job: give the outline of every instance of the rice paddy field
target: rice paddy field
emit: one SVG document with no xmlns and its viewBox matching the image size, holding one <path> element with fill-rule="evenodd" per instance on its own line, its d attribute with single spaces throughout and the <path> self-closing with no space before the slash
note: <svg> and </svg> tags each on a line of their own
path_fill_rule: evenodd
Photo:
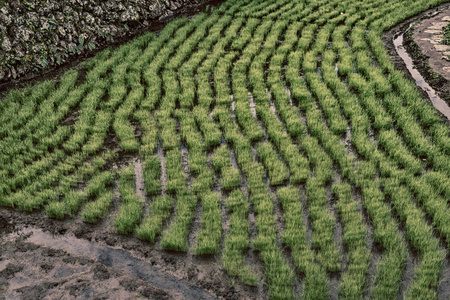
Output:
<svg viewBox="0 0 450 300">
<path fill-rule="evenodd" d="M 0 103 L 0 206 L 26 212 L 45 211 L 45 218 L 60 220 L 79 219 L 140 240 L 145 244 L 158 244 L 162 250 L 200 257 L 213 256 L 230 277 L 243 285 L 260 287 L 268 299 L 399 299 L 437 299 L 447 269 L 450 238 L 450 125 L 402 72 L 395 68 L 381 38 L 384 31 L 412 16 L 449 1 L 439 0 L 228 0 L 208 12 L 172 20 L 158 33 L 148 32 L 115 49 L 106 49 L 84 64 L 83 69 L 67 71 L 59 80 L 47 80 L 22 89 L 9 91 Z"/>
</svg>

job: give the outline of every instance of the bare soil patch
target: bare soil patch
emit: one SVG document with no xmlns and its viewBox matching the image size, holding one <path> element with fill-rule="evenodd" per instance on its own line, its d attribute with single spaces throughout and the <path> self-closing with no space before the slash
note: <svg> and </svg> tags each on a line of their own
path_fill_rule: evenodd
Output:
<svg viewBox="0 0 450 300">
<path fill-rule="evenodd" d="M 414 81 L 405 64 L 401 57 L 397 53 L 393 41 L 394 37 L 400 34 L 407 32 L 405 35 L 404 45 L 409 55 L 412 57 L 414 65 L 429 84 L 436 91 L 440 98 L 450 104 L 450 62 L 447 58 L 443 45 L 439 45 L 439 41 L 432 35 L 439 35 L 437 28 L 444 24 L 438 24 L 446 21 L 448 17 L 450 20 L 450 4 L 447 3 L 412 17 L 396 25 L 388 31 L 384 32 L 382 37 L 389 54 L 397 69 L 404 71 L 406 77 Z M 418 89 L 424 97 L 429 98 L 423 90 Z M 411 25 L 414 28 L 410 29 Z"/>
</svg>

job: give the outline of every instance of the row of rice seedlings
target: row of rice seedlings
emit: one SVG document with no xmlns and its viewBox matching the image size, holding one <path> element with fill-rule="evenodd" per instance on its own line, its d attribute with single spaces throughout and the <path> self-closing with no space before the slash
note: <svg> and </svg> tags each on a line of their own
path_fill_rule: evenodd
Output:
<svg viewBox="0 0 450 300">
<path fill-rule="evenodd" d="M 252 272 L 250 268 L 244 264 L 245 260 L 244 254 L 249 247 L 250 242 L 249 237 L 249 233 L 248 214 L 249 206 L 245 195 L 238 189 L 240 184 L 240 176 L 239 169 L 235 169 L 232 165 L 229 153 L 230 151 L 225 144 L 216 149 L 212 158 L 213 167 L 221 174 L 221 185 L 224 190 L 232 190 L 225 201 L 227 209 L 230 215 L 230 229 L 228 235 L 225 236 L 224 247 L 222 254 L 222 262 L 225 270 L 230 274 L 239 277 L 245 284 L 252 285 L 256 285 L 257 277 Z"/>
<path fill-rule="evenodd" d="M 143 172 L 145 185 L 145 191 L 147 195 L 157 195 L 161 193 L 161 163 L 160 159 L 156 156 L 148 156 L 145 161 L 143 168 Z"/>
<path fill-rule="evenodd" d="M 61 173 L 56 169 L 52 170 L 48 175 L 41 179 L 40 186 L 34 184 L 27 188 L 30 192 L 34 193 L 33 186 L 40 188 L 48 187 L 55 183 L 66 173 L 72 170 L 78 162 L 79 163 L 85 158 L 99 150 L 103 144 L 104 139 L 108 130 L 111 118 L 111 113 L 107 111 L 99 111 L 95 117 L 95 123 L 92 128 L 88 129 L 90 133 L 92 133 L 87 143 L 83 145 L 81 156 L 76 154 L 72 155 L 76 160 L 72 159 L 72 163 L 67 164 L 67 168 L 64 167 L 60 169 Z M 62 115 L 65 115 L 69 108 L 67 103 L 60 106 L 62 111 Z M 77 101 L 77 97 L 72 98 L 70 97 L 72 107 Z M 54 142 L 62 141 L 60 139 L 49 139 L 49 141 Z M 51 167 L 51 162 L 48 162 L 47 167 Z M 82 94 L 78 94 L 79 99 Z M 89 107 L 92 111 L 92 106 Z M 108 103 L 112 101 L 111 98 Z M 61 127 L 64 129 L 68 127 Z M 58 130 L 57 133 L 61 131 Z"/>
<path fill-rule="evenodd" d="M 279 114 L 286 125 L 286 128 L 289 134 L 293 137 L 303 133 L 303 125 L 297 109 L 290 105 L 290 100 L 291 100 L 284 84 L 281 80 L 281 74 L 284 62 L 286 59 L 287 55 L 294 47 L 298 40 L 298 35 L 303 25 L 303 22 L 294 22 L 296 23 L 289 24 L 286 30 L 284 42 L 277 48 L 275 53 L 270 59 L 270 61 L 267 78 L 267 82 L 270 87 L 270 90 L 276 100 L 275 105 Z"/>
<path fill-rule="evenodd" d="M 224 51 L 225 46 L 228 45 L 231 40 L 242 25 L 243 21 L 241 18 L 233 20 L 228 14 L 219 20 L 218 25 L 211 28 L 210 33 L 203 43 L 200 44 L 200 49 L 205 50 L 200 52 L 202 54 L 202 59 L 206 56 L 207 52 L 206 50 L 211 48 L 212 42 L 214 42 L 212 50 L 197 70 L 197 97 L 198 105 L 194 107 L 193 114 L 198 125 L 204 136 L 206 149 L 219 144 L 220 144 L 222 135 L 216 123 L 215 124 L 211 118 L 210 113 L 211 106 L 214 101 L 213 89 L 211 88 L 210 77 L 217 60 Z M 222 37 L 221 35 L 223 28 L 227 24 L 227 28 Z M 200 59 L 194 55 L 194 60 L 200 64 Z"/>
<path fill-rule="evenodd" d="M 149 216 L 145 219 L 142 222 L 136 229 L 136 234 L 139 239 L 146 240 L 154 243 L 155 239 L 160 233 L 162 229 L 164 222 L 170 217 L 173 207 L 174 201 L 171 195 L 160 195 L 153 198 L 152 202 L 149 206 Z"/>
<path fill-rule="evenodd" d="M 239 35 L 233 39 L 231 46 L 230 45 L 231 50 L 236 51 L 242 51 L 252 37 L 256 29 L 261 22 L 259 19 L 255 18 L 249 18 L 244 22 L 246 22 L 245 26 L 239 31 Z"/>
<path fill-rule="evenodd" d="M 273 24 L 273 22 L 269 20 L 264 20 L 261 25 L 257 27 L 253 36 L 243 51 L 241 56 L 236 62 L 232 70 L 232 89 L 235 101 L 235 113 L 240 126 L 242 127 L 245 134 L 252 141 L 257 141 L 261 139 L 264 134 L 257 121 L 252 115 L 250 110 L 249 99 L 252 96 L 247 88 L 247 71 L 254 57 L 261 49 L 261 45 Z"/>
<path fill-rule="evenodd" d="M 222 145 L 215 150 L 213 156 L 211 160 L 215 170 L 221 174 L 221 187 L 226 191 L 230 191 L 240 186 L 240 174 L 239 169 L 233 167 L 231 161 L 229 151 L 230 151 L 226 145 Z"/>
<path fill-rule="evenodd" d="M 135 132 L 132 126 L 131 126 L 129 118 L 142 99 L 144 94 L 144 87 L 138 87 L 131 90 L 126 99 L 116 112 L 113 124 L 113 128 L 119 141 L 119 145 L 124 151 L 131 152 L 139 150 L 140 145 L 139 141 L 135 137 Z"/>
<path fill-rule="evenodd" d="M 434 172 L 431 171 L 424 174 L 422 178 L 428 182 L 438 194 L 448 201 L 450 201 L 450 182 L 448 179 L 448 177 L 440 173 Z"/>
<path fill-rule="evenodd" d="M 74 84 L 78 76 L 77 72 L 71 71 L 64 75 L 58 88 L 51 95 L 50 99 L 43 101 L 43 103 L 49 103 L 44 107 L 48 110 L 42 110 L 42 103 L 40 103 L 39 108 L 34 114 L 34 117 L 26 124 L 19 128 L 14 128 L 8 129 L 8 135 L 0 143 L 0 147 L 2 155 L 0 155 L 0 161 L 4 164 L 6 169 L 10 169 L 14 165 L 23 165 L 24 162 L 30 163 L 36 160 L 49 151 L 51 151 L 58 145 L 58 141 L 63 140 L 69 132 L 65 131 L 54 132 L 54 128 L 59 125 L 60 121 L 72 106 L 73 106 L 80 100 L 81 96 L 77 97 L 72 93 L 67 94 L 67 92 Z M 59 107 L 55 110 L 55 103 L 59 103 Z M 37 91 L 41 91 L 38 87 Z"/>
<path fill-rule="evenodd" d="M 49 187 L 59 181 L 66 174 L 74 169 L 76 164 L 80 163 L 92 154 L 98 151 L 103 146 L 103 142 L 108 130 L 112 116 L 110 111 L 108 110 L 99 111 L 95 117 L 95 122 L 89 130 L 91 134 L 88 141 L 83 146 L 81 155 L 75 154 L 71 155 L 73 159 L 66 159 L 67 163 L 66 164 L 60 163 L 45 176 L 40 179 L 39 185 L 34 184 L 26 188 L 31 194 L 40 189 Z M 63 115 L 67 113 L 68 108 L 67 105 L 62 105 Z M 105 104 L 108 105 L 114 101 L 113 97 Z M 71 99 L 75 103 L 76 97 L 75 100 Z"/>
<path fill-rule="evenodd" d="M 387 96 L 384 100 L 388 112 L 396 118 L 396 126 L 401 129 L 402 134 L 409 147 L 418 157 L 426 157 L 433 166 L 448 173 L 449 172 L 448 163 L 448 158 L 443 155 L 431 144 L 427 140 L 418 122 L 413 118 L 411 118 L 411 108 L 403 106 L 404 101 L 403 96 L 411 99 L 414 107 L 420 106 L 427 114 L 423 113 L 422 116 L 425 120 L 427 127 L 436 122 L 434 115 L 427 106 L 424 101 L 419 102 L 419 97 L 413 95 L 418 94 L 413 90 L 408 89 L 409 82 L 397 71 L 392 73 L 390 77 L 386 78 L 378 71 L 373 71 L 369 73 L 367 70 L 371 70 L 369 64 L 362 61 L 358 61 L 359 65 L 367 72 L 372 83 L 378 85 L 383 84 L 389 91 L 392 89 L 391 82 L 396 89 L 400 91 L 402 98 L 392 95 Z M 413 92 L 411 96 L 407 96 L 405 91 Z M 375 38 L 369 37 L 369 41 Z M 364 54 L 368 59 L 368 55 Z"/>
<path fill-rule="evenodd" d="M 114 173 L 109 171 L 105 171 L 93 177 L 89 182 L 83 193 L 75 192 L 68 195 L 67 200 L 63 203 L 67 211 L 74 212 L 85 199 L 93 199 L 84 205 L 81 211 L 81 216 L 84 222 L 92 223 L 96 223 L 100 220 L 105 217 L 112 202 L 113 198 L 113 194 L 109 188 L 115 177 Z"/>
<path fill-rule="evenodd" d="M 254 243 L 254 248 L 260 252 L 260 256 L 264 263 L 266 268 L 265 274 L 267 277 L 269 288 L 269 296 L 274 299 L 289 299 L 293 297 L 293 285 L 294 275 L 277 244 L 276 237 L 276 226 L 274 216 L 273 199 L 268 195 L 266 187 L 263 180 L 264 176 L 264 171 L 260 164 L 253 162 L 253 157 L 250 142 L 245 136 L 241 134 L 239 128 L 230 113 L 226 102 L 215 107 L 214 113 L 217 118 L 224 133 L 225 139 L 233 144 L 238 164 L 241 170 L 248 177 L 248 186 L 250 194 L 250 201 L 255 205 L 256 221 L 258 236 Z M 228 77 L 224 76 L 218 77 L 215 76 L 215 81 L 223 81 L 216 85 L 216 89 L 220 87 L 222 90 L 217 90 L 217 95 L 229 95 Z M 223 58 L 218 62 L 218 68 L 223 68 L 224 72 L 231 67 L 231 60 L 235 55 L 234 53 Z"/>
<path fill-rule="evenodd" d="M 62 177 L 59 180 L 59 185 L 57 189 L 58 198 L 62 198 L 62 200 L 56 199 L 53 201 L 45 201 L 49 203 L 45 207 L 46 214 L 50 218 L 62 219 L 68 215 L 73 217 L 79 209 L 81 204 L 86 200 L 86 195 L 81 191 L 75 190 L 78 186 L 79 182 L 86 181 L 91 177 L 99 172 L 106 165 L 106 161 L 114 158 L 115 156 L 112 152 L 108 151 L 99 156 L 92 158 L 92 163 L 84 162 L 73 174 Z M 73 169 L 68 166 L 65 166 L 65 172 Z M 58 170 L 60 173 L 64 174 L 62 170 Z"/>
<path fill-rule="evenodd" d="M 185 176 L 184 172 L 182 168 L 180 151 L 178 149 L 174 149 L 166 152 L 166 167 L 167 177 L 166 188 L 167 192 L 173 194 L 182 189 L 185 185 Z"/>
<path fill-rule="evenodd" d="M 195 17 L 188 23 L 174 32 L 174 36 L 160 51 L 155 57 L 148 68 L 148 72 L 143 73 L 147 83 L 147 99 L 144 100 L 145 106 L 151 109 L 155 108 L 162 93 L 161 86 L 164 86 L 164 95 L 161 99 L 160 109 L 156 113 L 156 117 L 159 129 L 161 130 L 160 135 L 164 150 L 174 149 L 180 147 L 180 139 L 176 132 L 176 121 L 171 117 L 174 109 L 176 101 L 180 92 L 180 89 L 176 74 L 173 70 L 164 70 L 162 74 L 162 83 L 159 72 L 163 69 L 165 64 L 169 61 L 170 55 L 174 52 L 176 48 L 184 42 L 189 33 L 197 27 L 204 19 L 205 15 L 202 14 Z"/>
<path fill-rule="evenodd" d="M 79 116 L 77 121 L 73 127 L 73 133 L 71 137 L 63 144 L 63 148 L 69 153 L 73 153 L 79 150 L 82 145 L 84 144 L 87 139 L 89 134 L 89 130 L 93 124 L 95 117 L 96 113 L 96 109 L 105 93 L 106 90 L 109 85 L 109 80 L 101 79 L 96 82 L 91 92 L 86 95 L 84 99 L 80 104 L 79 112 Z"/>
<path fill-rule="evenodd" d="M 34 98 L 30 98 L 31 93 L 32 89 L 31 86 L 25 86 L 22 90 L 14 89 L 5 94 L 0 103 L 0 124 L 2 128 L 0 129 L 1 135 L 0 135 L 3 139 L 8 131 L 6 125 L 12 121 L 14 115 L 19 113 L 20 109 L 26 109 L 22 106 L 25 105 Z"/>
<path fill-rule="evenodd" d="M 415 192 L 420 204 L 422 204 L 426 212 L 433 217 L 433 219 L 439 232 L 442 236 L 447 237 L 448 235 L 445 222 L 440 220 L 445 220 L 445 216 L 449 213 L 445 205 L 443 206 L 441 205 L 442 201 L 433 191 L 431 187 L 426 185 L 422 179 L 413 179 L 408 182 L 408 184 L 414 192 Z M 404 112 L 402 113 L 406 115 L 411 115 Z M 399 114 L 397 117 L 402 118 Z M 396 106 L 401 108 L 401 105 Z M 420 137 L 417 139 L 420 140 Z"/>
<path fill-rule="evenodd" d="M 253 90 L 257 104 L 256 109 L 259 116 L 262 120 L 265 126 L 268 135 L 280 152 L 281 156 L 285 159 L 290 169 L 290 183 L 296 183 L 304 182 L 309 175 L 309 168 L 307 159 L 300 154 L 283 125 L 269 107 L 270 100 L 268 95 L 265 91 L 264 76 L 264 67 L 268 58 L 273 52 L 279 36 L 283 30 L 287 26 L 287 22 L 283 21 L 275 24 L 267 39 L 263 49 L 259 55 L 254 59 L 250 68 L 249 77 Z M 289 121 L 288 128 L 291 134 L 303 132 L 301 128 L 301 122 L 295 121 L 293 123 Z M 295 112 L 292 114 L 286 112 L 286 108 L 284 116 L 288 115 L 293 119 L 297 116 Z"/>
<path fill-rule="evenodd" d="M 349 177 L 357 182 L 362 187 L 363 199 L 363 205 L 373 223 L 374 239 L 379 242 L 387 251 L 378 267 L 372 292 L 373 297 L 394 297 L 397 293 L 402 272 L 400 271 L 404 265 L 405 261 L 404 257 L 406 249 L 399 234 L 397 225 L 393 219 L 388 209 L 383 202 L 384 196 L 379 190 L 377 184 L 373 180 L 376 174 L 375 171 L 366 177 L 358 178 Z M 295 51 L 289 55 L 288 64 L 288 68 L 286 75 L 291 88 L 292 95 L 302 109 L 310 109 L 310 94 L 305 84 L 297 74 L 300 66 L 303 55 L 303 51 L 306 50 L 312 38 L 312 27 L 304 29 L 311 34 L 305 34 L 305 39 L 300 39 L 298 46 L 300 50 Z M 320 127 L 316 129 L 311 127 L 313 135 L 321 139 L 328 130 Z M 360 172 L 366 169 L 361 167 L 370 165 L 360 163 Z M 318 125 L 311 123 L 311 118 L 307 118 L 308 125 Z M 333 143 L 326 143 L 325 146 L 332 147 Z M 342 167 L 349 163 L 343 162 Z M 341 160 L 347 160 L 342 156 Z"/>
<path fill-rule="evenodd" d="M 145 157 L 152 154 L 156 151 L 158 144 L 158 129 L 156 120 L 151 112 L 143 109 L 139 109 L 141 110 L 136 111 L 134 115 L 134 119 L 138 121 L 141 127 L 143 132 L 141 138 L 141 144 L 139 150 L 140 154 Z"/>
<path fill-rule="evenodd" d="M 201 134 L 198 130 L 196 125 L 195 120 L 191 111 L 184 109 L 179 109 L 174 112 L 180 124 L 180 133 L 183 140 L 189 151 L 189 169 L 191 173 L 196 176 L 203 170 L 206 160 L 206 153 L 204 147 L 204 143 L 203 138 Z"/>
<path fill-rule="evenodd" d="M 115 227 L 119 233 L 124 234 L 128 234 L 134 231 L 136 226 L 140 223 L 143 210 L 143 200 L 136 194 L 135 179 L 135 173 L 133 165 L 129 165 L 128 167 L 122 169 L 119 174 L 119 190 L 122 204 L 119 209 L 118 213 L 114 220 Z"/>
<path fill-rule="evenodd" d="M 142 56 L 142 50 L 138 47 L 133 47 L 125 58 L 123 63 L 117 66 L 116 71 L 112 76 L 113 80 L 112 88 L 118 92 L 117 102 L 113 102 L 111 106 L 115 107 L 119 104 L 121 104 L 115 113 L 114 116 L 113 128 L 119 141 L 119 146 L 125 151 L 136 151 L 139 149 L 140 143 L 136 140 L 134 130 L 130 123 L 130 118 L 137 106 L 139 106 L 144 96 L 144 89 L 141 85 L 140 81 L 141 71 L 138 67 L 134 67 L 134 61 Z M 130 92 L 126 95 L 128 89 L 125 83 L 125 76 L 127 79 L 128 83 L 131 87 Z M 126 70 L 131 67 L 130 73 Z"/>
<path fill-rule="evenodd" d="M 426 299 L 435 299 L 437 296 L 437 289 L 439 285 L 439 278 L 446 254 L 446 251 L 440 249 L 439 242 L 433 235 L 433 230 L 431 226 L 426 223 L 424 213 L 413 204 L 412 196 L 406 188 L 399 182 L 398 178 L 390 178 L 383 180 L 383 185 L 387 194 L 390 195 L 390 201 L 405 226 L 407 236 L 414 248 L 419 251 L 421 259 L 420 263 L 414 275 L 414 280 L 412 284 L 409 288 L 406 295 L 406 299 L 415 299 L 419 298 Z"/>
<path fill-rule="evenodd" d="M 420 279 L 416 279 L 418 280 L 414 282 L 413 285 L 413 286 L 417 285 L 417 281 L 419 281 L 419 282 L 424 280 L 420 278 L 419 278 Z M 428 277 L 428 279 L 429 279 L 429 278 Z M 420 286 L 420 283 L 419 284 Z M 413 289 L 414 289 L 414 288 L 413 287 Z"/>
<path fill-rule="evenodd" d="M 374 161 L 370 163 L 359 163 L 359 170 L 360 174 L 353 179 L 357 185 L 362 185 L 363 199 L 363 204 L 366 209 L 374 225 L 374 239 L 380 241 L 384 248 L 389 250 L 384 256 L 382 261 L 378 267 L 372 294 L 375 297 L 396 297 L 398 290 L 399 282 L 401 278 L 401 269 L 404 265 L 405 261 L 405 248 L 397 231 L 397 226 L 394 221 L 389 221 L 389 214 L 385 212 L 387 209 L 382 203 L 384 196 L 378 189 L 378 185 L 371 181 L 376 174 L 375 168 L 377 157 L 375 147 L 371 146 L 367 138 L 369 127 L 367 118 L 364 114 L 359 106 L 357 101 L 336 78 L 329 69 L 324 75 L 325 80 L 334 90 L 338 94 L 345 113 L 351 119 L 352 127 L 352 140 L 357 149 L 366 157 Z M 388 221 L 390 226 L 385 226 L 384 230 L 389 229 L 389 234 L 379 235 L 380 229 L 379 223 Z M 339 52 L 339 56 L 343 55 L 347 55 L 348 51 L 342 51 L 346 46 L 341 43 L 337 43 L 335 47 Z M 386 248 L 390 244 L 392 248 Z M 352 65 L 349 69 L 353 69 Z"/>
<path fill-rule="evenodd" d="M 333 272 L 338 271 L 341 269 L 339 253 L 337 246 L 334 242 L 334 229 L 336 220 L 334 215 L 330 214 L 327 208 L 329 204 L 328 201 L 326 185 L 321 181 L 320 177 L 311 177 L 306 184 L 307 199 L 309 208 L 308 213 L 311 220 L 311 226 L 313 230 L 312 237 L 312 246 L 320 251 L 317 254 L 320 262 L 326 269 Z M 314 170 L 320 170 L 325 166 L 319 163 L 316 166 Z"/>
<path fill-rule="evenodd" d="M 162 100 L 161 106 L 159 110 L 155 113 L 159 129 L 160 127 L 160 137 L 162 141 L 162 145 L 164 150 L 176 149 L 180 147 L 180 139 L 176 128 L 177 124 L 175 120 L 172 115 L 175 103 L 176 98 L 179 92 L 179 87 L 178 82 L 174 73 L 169 71 L 163 73 L 163 79 L 165 91 L 166 93 Z M 166 103 L 171 107 L 162 106 Z"/>
<path fill-rule="evenodd" d="M 368 273 L 370 253 L 366 243 L 367 227 L 363 223 L 361 214 L 358 210 L 358 206 L 356 202 L 352 200 L 351 186 L 347 183 L 341 183 L 333 185 L 333 193 L 337 196 L 338 200 L 336 207 L 342 221 L 344 234 L 343 239 L 344 245 L 348 251 L 347 256 L 348 265 L 342 276 L 342 281 L 339 287 L 339 293 L 341 297 L 348 299 L 359 299 L 363 298 Z"/>
<path fill-rule="evenodd" d="M 190 230 L 190 226 L 195 216 L 197 204 L 197 198 L 192 191 L 190 191 L 185 185 L 176 191 L 176 198 L 177 200 L 175 209 L 176 213 L 172 221 L 162 235 L 160 243 L 163 249 L 175 251 L 181 251 L 186 252 L 188 249 L 188 237 Z"/>
<path fill-rule="evenodd" d="M 32 90 L 22 92 L 12 93 L 5 100 L 11 108 L 18 108 L 14 111 L 6 111 L 4 115 L 0 118 L 0 124 L 2 125 L 0 129 L 0 137 L 3 141 L 8 136 L 14 135 L 14 130 L 15 130 L 27 125 L 27 122 L 34 117 L 40 106 L 44 101 L 48 99 L 49 94 L 54 93 L 55 89 L 55 82 L 48 80 L 36 85 Z M 6 113 L 10 113 L 14 114 L 15 118 L 10 118 L 12 117 Z M 12 105 L 13 100 L 16 105 Z M 8 106 L 2 106 L 6 108 Z"/>
<path fill-rule="evenodd" d="M 210 140 L 206 135 L 208 131 L 204 130 L 204 142 L 198 132 L 194 119 L 196 117 L 197 122 L 202 124 L 202 122 L 198 121 L 200 116 L 195 116 L 196 112 L 192 113 L 186 110 L 182 109 L 177 111 L 177 116 L 180 121 L 180 128 L 183 137 L 189 149 L 189 166 L 191 174 L 198 176 L 193 179 L 193 190 L 201 197 L 205 197 L 205 193 L 211 190 L 214 180 L 214 176 L 206 164 L 206 158 L 205 145 L 211 145 L 206 141 Z M 187 251 L 188 245 L 187 239 L 189 233 L 189 229 L 195 215 L 195 211 L 197 204 L 197 200 L 192 191 L 184 187 L 177 190 L 177 197 L 176 214 L 172 222 L 164 232 L 161 239 L 161 246 L 165 249 L 179 251 Z M 220 26 L 215 26 L 211 29 L 213 34 L 217 35 L 219 29 L 230 21 L 222 18 L 219 20 Z M 210 40 L 207 36 L 205 43 L 201 43 L 201 49 L 208 48 L 219 37 L 212 37 Z M 207 249 L 197 242 L 197 245 L 194 253 L 200 254 Z M 192 57 L 192 64 L 197 65 L 204 56 L 203 54 L 198 57 Z M 202 109 L 197 114 L 201 112 L 204 119 L 204 114 L 211 104 L 203 105 Z M 214 221 L 217 226 L 216 231 L 221 229 L 221 218 Z M 225 36 L 232 36 L 229 31 L 237 30 L 236 26 L 232 26 L 232 28 L 227 30 Z M 199 236 L 203 236 L 207 235 L 207 229 L 199 231 Z M 209 72 L 206 68 L 199 72 L 199 80 L 202 76 L 200 74 Z M 220 44 L 216 44 L 214 48 L 220 50 Z M 220 237 L 217 241 L 212 243 L 218 245 L 220 242 Z M 217 55 L 215 51 L 210 56 Z M 212 64 L 215 59 L 209 59 Z M 219 246 L 213 246 L 214 249 Z"/>
<path fill-rule="evenodd" d="M 264 142 L 266 143 L 259 143 L 256 147 L 258 156 L 268 171 L 269 176 L 271 185 L 275 186 L 283 184 L 289 177 L 289 173 L 287 168 L 285 164 L 277 157 L 277 153 L 273 147 L 270 143 Z"/>
<path fill-rule="evenodd" d="M 212 121 L 208 111 L 206 109 L 196 106 L 193 111 L 194 117 L 200 129 L 203 134 L 205 141 L 205 147 L 209 149 L 209 148 L 219 145 L 221 142 L 222 134 L 217 125 Z"/>
<path fill-rule="evenodd" d="M 207 192 L 200 195 L 202 211 L 201 212 L 201 227 L 196 239 L 196 243 L 194 253 L 198 255 L 216 254 L 220 249 L 222 220 L 221 219 L 221 195 L 216 192 Z"/>
<path fill-rule="evenodd" d="M 222 261 L 224 269 L 230 274 L 238 277 L 245 284 L 255 286 L 257 283 L 258 278 L 249 267 L 245 265 L 245 259 L 244 254 L 248 249 L 250 244 L 249 235 L 248 213 L 249 205 L 243 193 L 237 189 L 234 189 L 228 196 L 225 203 L 228 211 L 230 215 L 229 219 L 230 225 L 230 229 L 228 234 L 225 238 L 224 247 L 222 254 Z"/>
<path fill-rule="evenodd" d="M 305 274 L 303 285 L 303 297 L 307 299 L 320 299 L 327 298 L 329 294 L 329 285 L 326 273 L 320 265 L 315 262 L 315 256 L 306 239 L 306 230 L 300 217 L 303 215 L 301 201 L 300 203 L 299 189 L 292 186 L 277 189 L 278 198 L 282 206 L 283 212 L 283 219 L 285 226 L 282 236 L 283 244 L 290 249 L 294 264 L 298 271 Z"/>
</svg>

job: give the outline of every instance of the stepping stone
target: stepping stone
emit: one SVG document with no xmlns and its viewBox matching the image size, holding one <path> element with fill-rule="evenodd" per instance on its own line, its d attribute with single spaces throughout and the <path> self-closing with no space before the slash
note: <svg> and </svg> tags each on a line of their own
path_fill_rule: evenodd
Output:
<svg viewBox="0 0 450 300">
<path fill-rule="evenodd" d="M 434 46 L 437 51 L 442 51 L 442 52 L 446 51 L 450 51 L 450 46 L 446 45 L 436 45 Z"/>
<path fill-rule="evenodd" d="M 428 28 L 430 29 L 435 29 L 440 30 L 448 24 L 448 22 L 433 22 L 432 24 L 434 25 Z"/>
<path fill-rule="evenodd" d="M 441 30 L 426 30 L 423 32 L 433 34 L 437 34 L 441 33 Z"/>
</svg>

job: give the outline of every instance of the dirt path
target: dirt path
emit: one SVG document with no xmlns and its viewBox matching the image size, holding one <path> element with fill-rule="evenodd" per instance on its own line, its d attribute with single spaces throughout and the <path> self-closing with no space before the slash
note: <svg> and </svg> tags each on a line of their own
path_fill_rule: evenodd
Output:
<svg viewBox="0 0 450 300">
<path fill-rule="evenodd" d="M 450 105 L 450 58 L 448 58 L 449 46 L 440 45 L 439 36 L 439 28 L 441 28 L 450 21 L 450 4 L 446 3 L 437 7 L 421 13 L 398 24 L 390 30 L 383 33 L 383 40 L 389 54 L 397 69 L 403 70 L 406 76 L 413 80 L 415 80 L 408 70 L 407 65 L 397 52 L 394 43 L 394 37 L 406 33 L 411 26 L 415 27 L 408 34 L 405 34 L 403 45 L 412 59 L 413 63 L 412 67 L 418 70 L 425 80 L 436 92 L 439 97 Z M 424 97 L 428 97 L 426 91 L 419 89 L 422 93 Z"/>
<path fill-rule="evenodd" d="M 450 8 L 429 19 L 426 19 L 422 21 L 414 28 L 413 33 L 414 40 L 418 45 L 424 55 L 429 56 L 428 62 L 432 69 L 446 79 L 450 81 L 450 46 L 446 45 L 443 45 L 443 28 L 450 23 Z"/>
<path fill-rule="evenodd" d="M 233 284 L 218 264 L 198 262 L 187 262 L 185 254 L 161 251 L 154 245 L 143 243 L 132 237 L 118 235 L 105 225 L 109 220 L 94 226 L 83 223 L 79 220 L 69 220 L 58 222 L 48 219 L 43 212 L 30 214 L 25 214 L 0 207 L 0 299 L 183 299 L 255 299 L 255 293 L 248 288 Z"/>
</svg>

